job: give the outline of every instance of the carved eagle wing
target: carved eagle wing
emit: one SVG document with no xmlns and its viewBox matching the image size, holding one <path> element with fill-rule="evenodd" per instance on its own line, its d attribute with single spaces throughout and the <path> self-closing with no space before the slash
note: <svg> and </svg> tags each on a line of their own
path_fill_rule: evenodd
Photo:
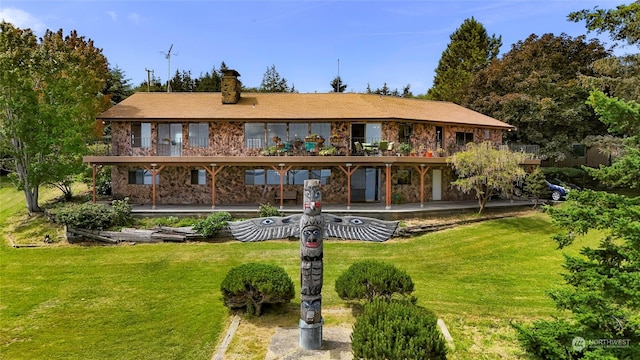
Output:
<svg viewBox="0 0 640 360">
<path fill-rule="evenodd" d="M 386 221 L 373 218 L 352 216 L 343 216 L 341 217 L 329 214 L 323 214 L 325 221 L 325 238 L 330 237 L 353 240 L 361 240 L 379 242 L 385 241 L 392 237 L 398 225 L 398 221 Z"/>
<path fill-rule="evenodd" d="M 299 223 L 301 215 L 292 215 L 284 217 L 267 217 L 250 219 L 236 222 L 228 222 L 228 226 L 231 234 L 235 239 L 244 242 L 251 242 L 278 239 L 285 239 L 291 237 L 298 237 L 300 232 Z"/>
</svg>

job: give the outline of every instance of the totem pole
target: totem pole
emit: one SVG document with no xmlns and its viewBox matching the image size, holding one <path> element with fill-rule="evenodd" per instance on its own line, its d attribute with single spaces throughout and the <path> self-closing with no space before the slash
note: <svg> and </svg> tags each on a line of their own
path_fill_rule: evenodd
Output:
<svg viewBox="0 0 640 360">
<path fill-rule="evenodd" d="M 322 347 L 322 327 L 324 322 L 321 311 L 322 298 L 321 293 L 323 281 L 323 245 L 324 237 L 333 238 L 382 242 L 387 240 L 394 234 L 398 221 L 387 221 L 371 218 L 355 216 L 337 216 L 330 214 L 322 214 L 322 198 L 319 180 L 304 180 L 303 213 L 284 217 L 277 216 L 251 219 L 235 222 L 228 222 L 230 233 L 236 239 L 243 242 L 250 242 L 299 237 L 300 241 L 300 260 L 301 301 L 299 322 L 300 332 L 300 348 L 307 350 L 316 350 Z"/>
<path fill-rule="evenodd" d="M 301 263 L 300 268 L 301 298 L 300 319 L 299 323 L 300 331 L 300 348 L 307 350 L 313 350 L 320 349 L 322 345 L 322 326 L 324 322 L 321 312 L 323 275 L 323 251 L 324 219 L 321 213 L 321 193 L 319 180 L 304 180 L 303 213 L 300 219 L 300 253 Z"/>
</svg>

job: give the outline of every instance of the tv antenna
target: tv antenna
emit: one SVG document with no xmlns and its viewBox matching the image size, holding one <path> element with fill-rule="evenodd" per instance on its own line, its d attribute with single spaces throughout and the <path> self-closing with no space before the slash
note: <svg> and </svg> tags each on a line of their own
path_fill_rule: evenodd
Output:
<svg viewBox="0 0 640 360">
<path fill-rule="evenodd" d="M 173 44 L 172 43 L 169 49 L 165 54 L 165 52 L 161 52 L 165 57 L 168 61 L 168 69 L 167 88 L 167 92 L 171 92 L 170 82 L 171 72 L 170 61 L 171 57 L 171 53 L 173 46 Z M 179 54 L 175 53 L 174 55 L 176 56 Z"/>
</svg>

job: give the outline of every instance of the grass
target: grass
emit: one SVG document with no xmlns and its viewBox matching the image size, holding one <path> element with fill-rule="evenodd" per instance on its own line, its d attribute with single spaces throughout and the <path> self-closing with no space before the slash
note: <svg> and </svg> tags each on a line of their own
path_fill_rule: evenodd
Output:
<svg viewBox="0 0 640 360">
<path fill-rule="evenodd" d="M 297 241 L 279 241 L 249 244 L 232 242 L 221 243 L 156 244 L 128 246 L 50 246 L 32 249 L 16 249 L 9 247 L 4 236 L 0 251 L 0 358 L 13 359 L 211 359 L 230 321 L 230 313 L 223 307 L 219 290 L 220 283 L 230 268 L 251 261 L 274 263 L 284 267 L 299 288 L 299 245 Z M 414 281 L 419 304 L 432 310 L 447 323 L 456 345 L 449 359 L 527 359 L 518 346 L 510 321 L 524 322 L 558 313 L 544 292 L 561 284 L 562 255 L 550 238 L 555 231 L 546 215 L 534 212 L 522 217 L 484 222 L 408 239 L 394 239 L 382 244 L 350 241 L 329 241 L 325 242 L 323 305 L 326 326 L 350 326 L 353 321 L 352 309 L 335 294 L 334 280 L 355 261 L 366 258 L 389 262 L 407 271 Z M 276 326 L 297 327 L 299 296 L 291 304 L 270 309 L 260 318 L 244 318 L 226 355 L 230 359 L 264 359 L 270 336 Z M 10 228 L 19 230 L 24 207 L 13 189 L 1 188 L 0 196 L 0 237 Z M 565 250 L 575 255 L 584 241 Z M 586 243 L 597 244 L 593 236 Z"/>
</svg>

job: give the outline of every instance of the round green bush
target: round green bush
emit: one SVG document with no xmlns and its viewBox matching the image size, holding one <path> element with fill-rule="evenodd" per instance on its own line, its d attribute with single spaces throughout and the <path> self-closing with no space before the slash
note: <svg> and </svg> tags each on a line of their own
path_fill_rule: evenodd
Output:
<svg viewBox="0 0 640 360">
<path fill-rule="evenodd" d="M 351 337 L 354 358 L 361 359 L 446 359 L 447 348 L 443 337 L 437 326 L 437 318 L 430 310 L 414 305 L 408 301 L 393 300 L 389 302 L 379 298 L 364 305 L 363 314 L 356 318 Z"/>
<path fill-rule="evenodd" d="M 246 312 L 251 315 L 261 315 L 262 304 L 288 303 L 294 298 L 294 285 L 292 280 L 283 268 L 275 265 L 255 263 L 248 263 L 237 267 L 233 268 L 228 272 L 221 285 L 221 290 L 224 300 L 224 305 L 231 309 L 246 308 Z"/>
<path fill-rule="evenodd" d="M 335 280 L 335 289 L 339 296 L 344 300 L 360 300 L 365 299 L 370 301 L 377 297 L 382 297 L 389 301 L 395 293 L 406 297 L 414 291 L 414 284 L 411 278 L 406 272 L 399 269 L 393 265 L 378 261 L 372 260 L 364 260 L 353 264 Z"/>
</svg>

